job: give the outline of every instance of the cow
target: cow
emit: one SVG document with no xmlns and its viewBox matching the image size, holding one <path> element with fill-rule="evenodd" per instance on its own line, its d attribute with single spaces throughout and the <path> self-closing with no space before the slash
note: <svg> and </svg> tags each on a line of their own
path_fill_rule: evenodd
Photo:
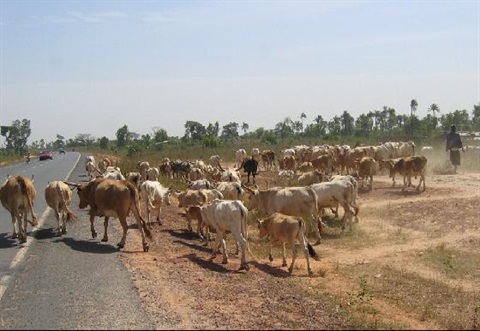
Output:
<svg viewBox="0 0 480 331">
<path fill-rule="evenodd" d="M 275 159 L 275 154 L 272 150 L 266 149 L 268 150 L 263 150 L 261 153 L 261 157 L 264 169 L 267 170 L 272 170 L 275 165 L 274 163 Z"/>
<path fill-rule="evenodd" d="M 143 181 L 147 180 L 147 171 L 150 167 L 150 165 L 148 161 L 139 161 L 136 167 L 139 172 L 140 172 L 141 176 L 141 181 Z"/>
<path fill-rule="evenodd" d="M 276 187 L 265 190 L 252 189 L 245 186 L 243 187 L 249 196 L 248 208 L 249 210 L 258 209 L 267 214 L 268 215 L 278 212 L 288 215 L 300 217 L 310 220 L 311 227 L 314 229 L 317 239 L 315 245 L 320 244 L 321 238 L 318 222 L 316 216 L 318 213 L 318 198 L 314 190 L 310 186 L 302 187 L 288 187 L 284 188 Z"/>
<path fill-rule="evenodd" d="M 124 176 L 126 180 L 132 182 L 138 190 L 139 188 L 140 190 L 141 181 L 141 177 L 140 172 L 129 172 L 124 175 Z"/>
<path fill-rule="evenodd" d="M 178 207 L 187 209 L 191 206 L 201 206 L 207 203 L 209 197 L 201 190 L 194 190 L 188 189 L 185 191 L 174 191 L 174 195 L 178 198 Z M 192 220 L 187 217 L 187 229 L 189 232 L 193 232 L 192 224 Z M 200 224 L 198 224 L 197 229 L 197 233 L 200 233 Z"/>
<path fill-rule="evenodd" d="M 163 205 L 171 205 L 170 196 L 172 191 L 172 187 L 168 188 L 163 186 L 160 182 L 152 180 L 145 180 L 140 186 L 140 192 L 142 199 L 146 205 L 147 215 L 147 224 L 151 225 L 150 216 L 152 210 L 157 210 L 158 212 L 156 219 L 160 226 L 162 223 L 160 219 L 161 209 Z"/>
<path fill-rule="evenodd" d="M 310 172 L 308 171 L 313 171 L 314 169 L 312 162 L 307 161 L 302 163 L 301 163 L 298 168 L 298 169 L 301 173 Z"/>
<path fill-rule="evenodd" d="M 325 176 L 321 172 L 317 170 L 313 170 L 313 171 L 306 172 L 299 176 L 298 179 L 298 186 L 308 186 L 312 184 L 317 183 L 324 181 Z"/>
<path fill-rule="evenodd" d="M 46 202 L 49 207 L 53 209 L 55 217 L 57 221 L 58 225 L 57 232 L 57 236 L 63 235 L 67 233 L 66 224 L 76 218 L 76 216 L 69 207 L 72 197 L 72 192 L 71 188 L 67 184 L 62 181 L 55 180 L 47 184 L 44 193 Z"/>
<path fill-rule="evenodd" d="M 416 188 L 417 191 L 420 191 L 420 187 L 423 182 L 423 192 L 426 188 L 425 181 L 425 176 L 427 160 L 426 156 L 417 155 L 411 156 L 402 158 L 396 163 L 392 169 L 391 174 L 393 176 L 397 173 L 403 175 L 404 179 L 404 185 L 402 191 L 406 190 L 407 186 L 411 186 L 411 177 L 419 175 L 420 179 L 418 184 Z"/>
<path fill-rule="evenodd" d="M 209 158 L 209 165 L 210 165 L 214 168 L 220 168 L 218 169 L 223 170 L 220 164 L 220 163 L 222 160 L 220 156 L 218 155 L 214 155 Z"/>
<path fill-rule="evenodd" d="M 260 152 L 259 148 L 252 148 L 251 153 L 252 158 L 253 158 L 258 161 L 260 157 Z"/>
<path fill-rule="evenodd" d="M 182 179 L 186 180 L 190 171 L 192 167 L 192 165 L 190 162 L 186 161 L 179 160 L 175 160 L 170 163 L 171 168 L 172 170 L 173 178 Z"/>
<path fill-rule="evenodd" d="M 309 260 L 309 255 L 316 260 L 320 259 L 313 248 L 306 239 L 305 234 L 305 225 L 304 220 L 298 217 L 278 213 L 274 213 L 266 219 L 257 219 L 257 221 L 259 232 L 259 238 L 262 239 L 268 237 L 269 239 L 269 260 L 273 262 L 272 247 L 274 243 L 282 243 L 283 249 L 283 255 L 282 266 L 287 266 L 286 257 L 286 243 L 288 243 L 292 250 L 292 260 L 288 270 L 291 275 L 292 273 L 297 254 L 296 241 L 298 241 L 306 259 L 307 263 L 307 268 L 309 277 L 313 275 Z"/>
<path fill-rule="evenodd" d="M 203 170 L 199 168 L 195 167 L 192 167 L 189 172 L 188 175 L 188 181 L 195 181 L 203 178 L 204 177 Z"/>
<path fill-rule="evenodd" d="M 105 157 L 100 162 L 99 160 L 98 167 L 102 174 L 103 173 L 104 173 L 109 165 L 110 167 L 112 163 L 111 163 L 110 159 Z"/>
<path fill-rule="evenodd" d="M 206 189 L 210 189 L 214 188 L 214 186 L 211 182 L 206 179 L 200 179 L 193 181 L 187 180 L 187 184 L 188 188 L 193 190 Z"/>
<path fill-rule="evenodd" d="M 27 242 L 27 222 L 34 226 L 34 227 L 38 225 L 37 217 L 33 209 L 36 196 L 36 192 L 32 179 L 19 175 L 13 177 L 9 177 L 0 188 L 0 200 L 3 206 L 11 215 L 13 227 L 13 231 L 12 238 L 18 238 L 21 244 Z M 29 213 L 32 217 L 32 221 L 27 220 Z"/>
<path fill-rule="evenodd" d="M 238 149 L 235 153 L 236 166 L 240 167 L 240 166 L 243 162 L 243 160 L 247 157 L 247 153 L 245 149 Z"/>
<path fill-rule="evenodd" d="M 284 156 L 283 161 L 283 169 L 281 170 L 292 170 L 290 171 L 296 172 L 296 161 L 294 156 L 288 155 L 289 156 Z"/>
<path fill-rule="evenodd" d="M 90 161 L 89 160 L 86 164 L 86 166 L 87 176 L 91 179 L 92 179 L 97 176 L 95 176 L 95 172 L 96 172 L 100 175 L 104 174 L 96 167 L 94 162 Z"/>
<path fill-rule="evenodd" d="M 244 191 L 241 184 L 237 182 L 227 182 L 223 181 L 217 183 L 216 189 L 222 193 L 224 197 L 225 200 L 242 200 L 242 197 L 244 193 Z"/>
<path fill-rule="evenodd" d="M 159 173 L 159 169 L 155 167 L 149 167 L 146 171 L 146 179 L 149 180 L 154 181 L 158 181 Z"/>
<path fill-rule="evenodd" d="M 209 204 L 200 208 L 202 219 L 215 228 L 216 232 L 216 237 L 212 257 L 212 261 L 216 256 L 221 244 L 223 251 L 223 257 L 222 264 L 228 263 L 228 255 L 226 251 L 226 243 L 224 238 L 226 231 L 230 231 L 241 249 L 241 261 L 239 270 L 249 270 L 248 264 L 246 261 L 246 250 L 250 251 L 248 244 L 248 231 L 247 222 L 248 210 L 240 200 L 214 200 Z"/>
<path fill-rule="evenodd" d="M 83 209 L 90 206 L 89 212 L 92 238 L 97 238 L 97 233 L 94 227 L 94 220 L 95 216 L 104 216 L 104 236 L 101 241 L 104 242 L 108 241 L 108 222 L 109 218 L 118 218 L 120 222 L 123 232 L 121 240 L 117 245 L 121 250 L 125 246 L 127 231 L 128 230 L 127 217 L 132 210 L 142 237 L 143 251 L 146 252 L 150 249 L 146 238 L 151 238 L 151 233 L 149 228 L 140 214 L 139 197 L 136 187 L 130 181 L 102 178 L 97 178 L 87 183 L 81 184 L 66 183 L 77 187 L 77 193 L 79 197 L 79 208 Z"/>
<path fill-rule="evenodd" d="M 238 171 L 243 168 L 244 172 L 247 173 L 247 183 L 250 183 L 250 176 L 252 176 L 252 181 L 254 185 L 255 183 L 255 177 L 257 174 L 258 165 L 258 161 L 253 157 L 255 156 L 251 156 L 250 158 L 244 160 L 241 165 L 236 171 Z"/>
<path fill-rule="evenodd" d="M 365 187 L 365 182 L 368 181 L 368 189 L 371 191 L 373 188 L 373 175 L 376 174 L 378 163 L 374 158 L 367 156 L 364 157 L 358 161 L 358 177 L 361 182 L 361 188 Z"/>
<path fill-rule="evenodd" d="M 344 210 L 344 215 L 341 221 L 342 223 L 342 230 L 344 230 L 347 223 L 352 224 L 352 218 L 355 217 L 355 222 L 358 222 L 358 216 L 359 209 L 356 203 L 353 199 L 354 195 L 354 187 L 350 182 L 344 181 L 331 181 L 329 182 L 323 182 L 310 185 L 310 186 L 315 192 L 317 196 L 317 210 L 323 214 L 324 208 L 335 208 L 340 204 Z"/>
<path fill-rule="evenodd" d="M 164 176 L 167 178 L 173 178 L 173 172 L 171 164 L 169 160 L 165 161 L 163 161 L 159 166 L 159 172 Z"/>
<path fill-rule="evenodd" d="M 207 202 L 210 202 L 216 199 L 223 200 L 224 198 L 223 194 L 217 189 L 201 189 L 201 190 L 207 197 Z"/>
</svg>

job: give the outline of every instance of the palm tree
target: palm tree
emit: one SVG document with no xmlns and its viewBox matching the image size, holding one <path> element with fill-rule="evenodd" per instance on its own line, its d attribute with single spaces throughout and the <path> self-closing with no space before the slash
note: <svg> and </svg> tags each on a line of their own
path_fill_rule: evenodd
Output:
<svg viewBox="0 0 480 331">
<path fill-rule="evenodd" d="M 410 103 L 411 112 L 411 116 L 415 115 L 417 107 L 418 107 L 418 102 L 414 99 L 412 99 Z"/>
<path fill-rule="evenodd" d="M 304 125 L 303 120 L 308 116 L 304 115 L 306 114 L 302 112 L 300 116 L 302 127 L 302 133 L 303 131 L 303 127 L 304 129 L 303 123 Z"/>
<path fill-rule="evenodd" d="M 434 103 L 432 104 L 431 104 L 428 110 L 432 112 L 432 116 L 435 117 L 436 117 L 436 113 L 440 113 L 440 109 L 438 105 Z"/>
</svg>

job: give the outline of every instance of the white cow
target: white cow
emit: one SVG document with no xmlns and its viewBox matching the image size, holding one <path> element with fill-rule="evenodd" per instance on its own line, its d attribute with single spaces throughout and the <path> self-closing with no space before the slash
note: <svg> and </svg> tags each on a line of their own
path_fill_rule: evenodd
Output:
<svg viewBox="0 0 480 331">
<path fill-rule="evenodd" d="M 160 217 L 161 209 L 163 205 L 171 205 L 170 197 L 172 190 L 171 186 L 170 188 L 164 187 L 159 181 L 145 180 L 140 186 L 141 197 L 146 205 L 147 215 L 147 224 L 151 225 L 150 216 L 152 210 L 157 210 L 158 212 L 156 220 L 161 225 Z"/>
<path fill-rule="evenodd" d="M 203 221 L 215 228 L 216 232 L 216 238 L 212 255 L 212 259 L 216 257 L 218 251 L 222 244 L 223 252 L 223 259 L 222 264 L 228 263 L 228 255 L 226 251 L 226 243 L 224 238 L 226 231 L 230 231 L 238 244 L 241 248 L 241 262 L 239 270 L 249 270 L 249 267 L 246 261 L 246 251 L 249 250 L 248 243 L 248 231 L 247 222 L 248 210 L 240 200 L 214 200 L 211 204 L 200 207 Z"/>
<path fill-rule="evenodd" d="M 240 166 L 243 162 L 243 160 L 247 157 L 247 153 L 245 149 L 238 149 L 235 153 L 236 164 L 235 166 L 236 168 L 240 167 Z"/>
</svg>

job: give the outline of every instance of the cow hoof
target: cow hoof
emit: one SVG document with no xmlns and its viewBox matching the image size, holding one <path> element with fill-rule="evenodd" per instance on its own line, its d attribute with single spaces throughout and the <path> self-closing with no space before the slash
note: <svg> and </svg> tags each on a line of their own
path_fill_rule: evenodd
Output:
<svg viewBox="0 0 480 331">
<path fill-rule="evenodd" d="M 287 266 L 287 263 L 282 263 L 282 267 L 283 267 Z M 290 270 L 290 269 L 289 268 L 289 270 Z"/>
<path fill-rule="evenodd" d="M 120 243 L 118 243 L 117 246 L 119 249 L 123 249 L 124 248 L 124 244 Z"/>
<path fill-rule="evenodd" d="M 143 243 L 143 250 L 144 252 L 148 252 L 149 251 L 149 247 L 148 243 Z"/>
<path fill-rule="evenodd" d="M 97 233 L 96 232 L 92 232 L 92 238 L 97 238 Z"/>
<path fill-rule="evenodd" d="M 12 239 L 14 239 L 18 238 L 18 234 L 17 233 L 13 233 L 12 235 Z"/>
<path fill-rule="evenodd" d="M 318 238 L 317 241 L 312 245 L 314 246 L 319 245 L 321 242 L 320 238 L 319 240 Z"/>
<path fill-rule="evenodd" d="M 100 240 L 103 242 L 108 242 L 108 237 L 105 237 Z"/>
<path fill-rule="evenodd" d="M 246 264 L 241 265 L 239 269 L 239 271 L 246 270 L 244 271 L 248 271 L 250 269 L 249 265 L 245 263 Z"/>
<path fill-rule="evenodd" d="M 222 264 L 227 264 L 228 262 L 228 260 L 227 259 L 223 259 L 222 262 Z"/>
</svg>

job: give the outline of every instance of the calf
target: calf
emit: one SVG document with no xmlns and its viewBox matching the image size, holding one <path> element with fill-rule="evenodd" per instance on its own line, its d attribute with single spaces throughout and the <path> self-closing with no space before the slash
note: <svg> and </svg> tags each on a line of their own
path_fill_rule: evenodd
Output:
<svg viewBox="0 0 480 331">
<path fill-rule="evenodd" d="M 209 197 L 201 190 L 192 190 L 188 189 L 185 191 L 175 191 L 174 193 L 178 200 L 178 207 L 187 209 L 192 206 L 201 206 L 207 203 Z M 191 223 L 191 219 L 187 218 L 187 229 L 189 232 L 193 232 L 192 224 Z M 196 231 L 199 232 L 199 230 Z"/>
<path fill-rule="evenodd" d="M 307 263 L 307 268 L 309 276 L 313 275 L 309 260 L 309 255 L 317 261 L 319 258 L 312 246 L 307 242 L 305 235 L 305 226 L 304 221 L 300 218 L 279 213 L 275 213 L 263 220 L 257 219 L 259 231 L 259 238 L 261 239 L 269 237 L 269 260 L 273 262 L 272 249 L 273 243 L 282 243 L 283 247 L 283 259 L 282 266 L 286 266 L 286 243 L 288 243 L 292 249 L 292 260 L 288 270 L 291 275 L 297 254 L 297 249 L 295 243 L 297 241 L 299 242 Z"/>
<path fill-rule="evenodd" d="M 57 231 L 57 235 L 60 236 L 67 233 L 66 227 L 66 223 L 76 218 L 76 215 L 71 211 L 69 207 L 72 197 L 72 191 L 69 186 L 65 183 L 61 181 L 51 181 L 47 186 L 44 191 L 45 197 L 46 202 L 49 207 L 53 209 L 58 225 Z"/>
</svg>

